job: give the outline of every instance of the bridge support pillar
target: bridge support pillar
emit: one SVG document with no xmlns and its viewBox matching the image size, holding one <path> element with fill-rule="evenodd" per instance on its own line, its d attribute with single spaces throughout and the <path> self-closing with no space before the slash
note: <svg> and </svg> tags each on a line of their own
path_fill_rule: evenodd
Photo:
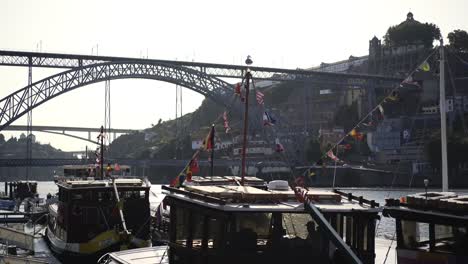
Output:
<svg viewBox="0 0 468 264">
<path fill-rule="evenodd" d="M 88 131 L 88 140 L 91 140 L 91 131 Z"/>
</svg>

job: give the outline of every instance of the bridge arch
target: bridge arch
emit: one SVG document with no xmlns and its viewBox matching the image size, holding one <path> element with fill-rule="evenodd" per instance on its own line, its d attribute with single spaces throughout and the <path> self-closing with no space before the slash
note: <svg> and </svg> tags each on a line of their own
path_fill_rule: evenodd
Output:
<svg viewBox="0 0 468 264">
<path fill-rule="evenodd" d="M 135 78 L 157 80 L 177 84 L 199 93 L 209 98 L 222 105 L 229 107 L 228 103 L 228 99 L 233 94 L 233 90 L 230 84 L 218 78 L 209 75 L 203 72 L 187 67 L 163 63 L 152 63 L 134 62 L 131 61 L 127 62 L 112 62 L 90 65 L 83 67 L 76 68 L 56 74 L 38 81 L 17 91 L 16 91 L 0 100 L 0 131 L 25 114 L 36 107 L 58 96 L 74 89 L 95 83 L 108 80 Z"/>
</svg>

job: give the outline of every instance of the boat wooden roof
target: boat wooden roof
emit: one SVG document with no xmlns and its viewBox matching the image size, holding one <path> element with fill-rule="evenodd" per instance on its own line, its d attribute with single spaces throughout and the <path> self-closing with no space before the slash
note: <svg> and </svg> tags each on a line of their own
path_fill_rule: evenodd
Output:
<svg viewBox="0 0 468 264">
<path fill-rule="evenodd" d="M 69 180 L 57 183 L 60 186 L 68 189 L 89 188 L 104 188 L 108 187 L 109 188 L 113 187 L 112 179 L 97 180 L 93 180 Z M 118 187 L 149 187 L 140 179 L 132 179 L 122 178 L 120 179 L 115 179 L 115 182 Z"/>
<path fill-rule="evenodd" d="M 286 191 L 270 190 L 264 190 L 251 186 L 235 186 L 231 185 L 203 186 L 191 185 L 185 186 L 180 189 L 162 188 L 168 190 L 167 196 L 190 203 L 194 203 L 206 207 L 227 211 L 271 212 L 275 211 L 300 213 L 304 211 L 303 203 L 298 201 L 292 188 Z M 379 212 L 380 208 L 371 206 L 354 200 L 342 199 L 341 195 L 329 190 L 313 188 L 309 188 L 306 195 L 321 211 L 340 212 L 352 212 L 356 211 L 369 212 Z M 202 199 L 206 197 L 211 199 Z M 215 201 L 221 201 L 219 204 Z"/>
</svg>

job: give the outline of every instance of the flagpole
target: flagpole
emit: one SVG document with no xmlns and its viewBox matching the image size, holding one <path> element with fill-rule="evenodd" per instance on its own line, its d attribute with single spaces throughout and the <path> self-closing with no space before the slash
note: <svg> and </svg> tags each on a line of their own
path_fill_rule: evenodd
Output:
<svg viewBox="0 0 468 264">
<path fill-rule="evenodd" d="M 333 177 L 333 181 L 332 188 L 335 188 L 335 182 L 337 166 L 338 154 L 338 145 L 336 148 L 336 153 L 335 158 L 336 156 L 335 162 L 334 173 Z"/>
<path fill-rule="evenodd" d="M 104 133 L 104 128 L 105 127 L 101 126 L 101 132 L 100 130 L 101 136 L 100 141 L 101 139 L 100 145 L 101 149 L 100 154 L 100 161 L 101 179 L 105 178 L 104 177 L 104 172 L 103 161 L 104 145 L 104 139 L 103 141 Z"/>
<path fill-rule="evenodd" d="M 243 187 L 244 183 L 245 171 L 246 162 L 245 157 L 246 159 L 247 134 L 248 124 L 248 110 L 249 92 L 249 88 L 251 76 L 250 70 L 247 66 L 247 68 L 245 76 L 246 81 L 245 86 L 245 103 L 244 122 L 243 137 L 242 154 L 241 175 L 241 184 Z M 245 61 L 247 65 L 253 64 L 251 59 L 249 55 Z"/>
<path fill-rule="evenodd" d="M 441 141 L 442 163 L 442 191 L 447 193 L 448 189 L 448 179 L 447 144 L 446 121 L 446 107 L 445 102 L 446 104 L 445 91 L 445 57 L 444 52 L 443 37 L 440 40 L 440 73 L 439 71 L 440 77 L 440 103 L 439 103 L 441 122 Z"/>
<path fill-rule="evenodd" d="M 210 140 L 211 148 L 211 159 L 210 163 L 211 169 L 211 177 L 215 176 L 214 175 L 214 152 L 215 148 L 214 144 L 215 130 L 215 126 L 216 125 L 212 124 L 211 132 L 211 136 L 209 140 Z"/>
</svg>

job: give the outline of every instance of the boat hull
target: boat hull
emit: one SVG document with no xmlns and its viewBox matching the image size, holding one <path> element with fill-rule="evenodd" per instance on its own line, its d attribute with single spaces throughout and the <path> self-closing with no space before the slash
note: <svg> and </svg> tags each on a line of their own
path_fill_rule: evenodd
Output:
<svg viewBox="0 0 468 264">
<path fill-rule="evenodd" d="M 126 243 L 113 229 L 102 233 L 87 242 L 81 243 L 68 243 L 57 237 L 54 233 L 47 229 L 46 234 L 47 241 L 51 250 L 58 258 L 67 263 L 74 263 L 95 262 L 101 256 L 106 253 L 123 249 L 141 247 L 151 246 L 151 241 L 147 241 L 136 238 L 130 238 L 130 244 Z"/>
</svg>

